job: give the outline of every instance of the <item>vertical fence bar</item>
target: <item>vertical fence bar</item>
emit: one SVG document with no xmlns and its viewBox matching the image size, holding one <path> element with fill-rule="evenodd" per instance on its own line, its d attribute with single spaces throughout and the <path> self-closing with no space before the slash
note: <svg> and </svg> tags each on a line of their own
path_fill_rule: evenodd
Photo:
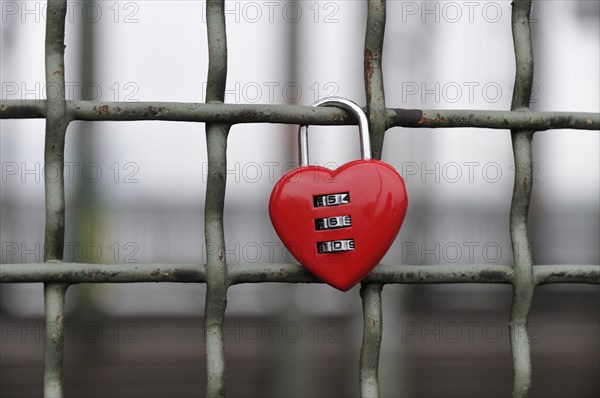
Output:
<svg viewBox="0 0 600 398">
<path fill-rule="evenodd" d="M 49 398 L 63 398 L 62 371 L 64 351 L 64 313 L 65 295 L 67 286 L 63 284 L 44 284 L 45 310 L 45 314 L 44 379 L 44 397 Z"/>
<path fill-rule="evenodd" d="M 381 294 L 383 285 L 379 284 L 362 284 L 360 292 L 363 304 L 363 335 L 359 368 L 360 394 L 362 398 L 370 398 L 379 397 L 378 373 L 378 369 L 382 336 L 382 305 Z"/>
<path fill-rule="evenodd" d="M 364 60 L 364 75 L 372 153 L 374 159 L 380 159 L 381 157 L 387 119 L 386 114 L 382 68 L 381 64 L 385 29 L 386 5 L 384 0 L 368 0 L 367 26 L 365 37 Z M 378 284 L 362 284 L 360 292 L 363 305 L 363 337 L 360 356 L 359 371 L 360 393 L 363 398 L 379 397 L 378 371 L 382 336 L 382 306 L 381 293 L 384 285 Z"/>
<path fill-rule="evenodd" d="M 385 30 L 386 8 L 385 0 L 369 0 L 368 4 L 367 25 L 365 38 L 364 59 L 364 76 L 369 124 L 372 154 L 374 159 L 380 159 L 381 155 L 386 128 L 387 112 L 385 105 L 385 99 L 382 66 L 382 59 L 383 45 Z"/>
<path fill-rule="evenodd" d="M 225 254 L 225 244 L 223 222 L 223 214 L 226 183 L 226 155 L 227 141 L 230 125 L 226 124 L 208 123 L 206 129 L 208 160 L 208 173 L 205 203 L 205 235 L 206 247 L 220 248 L 207 254 L 206 279 L 207 285 L 204 332 L 207 367 L 207 382 L 206 393 L 207 397 L 225 397 L 225 355 L 223 327 L 227 300 L 228 278 Z M 223 103 L 224 99 L 227 74 L 227 45 L 224 6 L 224 0 L 207 0 L 206 14 L 209 54 L 209 62 L 206 97 L 206 102 Z"/>
<path fill-rule="evenodd" d="M 530 344 L 527 329 L 527 323 L 535 285 L 533 273 L 533 259 L 528 235 L 527 222 L 532 186 L 532 140 L 534 131 L 526 130 L 511 130 L 515 167 L 515 179 L 510 214 L 510 232 L 514 258 L 513 287 L 513 298 L 510 325 L 510 334 L 514 373 L 513 397 L 526 397 L 530 394 L 532 373 L 530 351 Z M 512 28 L 516 65 L 515 87 L 512 100 L 511 111 L 528 110 L 533 82 L 533 56 L 530 23 L 530 12 L 532 0 L 515 0 L 512 6 Z"/>
<path fill-rule="evenodd" d="M 44 169 L 47 177 L 50 172 L 53 178 L 45 178 L 45 208 L 46 212 L 44 252 L 44 261 L 62 261 L 64 244 L 65 218 L 64 179 L 64 152 L 66 128 L 69 122 L 66 111 L 64 69 L 64 47 L 65 21 L 67 9 L 67 0 L 48 0 L 47 5 L 45 44 L 46 110 Z M 67 285 L 61 284 L 44 284 L 45 313 L 44 380 L 44 396 L 48 398 L 63 397 L 62 373 L 64 338 L 64 299 Z"/>
</svg>

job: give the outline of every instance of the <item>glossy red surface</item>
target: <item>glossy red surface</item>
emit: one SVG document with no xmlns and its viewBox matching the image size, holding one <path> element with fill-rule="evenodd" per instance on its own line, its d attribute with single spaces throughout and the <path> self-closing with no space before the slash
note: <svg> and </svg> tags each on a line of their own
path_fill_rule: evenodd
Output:
<svg viewBox="0 0 600 398">
<path fill-rule="evenodd" d="M 357 160 L 348 163 L 333 171 L 322 167 L 312 166 L 298 168 L 286 174 L 276 183 L 270 197 L 269 210 L 272 223 L 281 240 L 293 256 L 316 277 L 342 291 L 347 291 L 365 277 L 379 262 L 389 249 L 398 233 L 404 219 L 407 209 L 408 200 L 403 180 L 393 167 L 383 162 L 375 160 Z M 355 250 L 346 252 L 319 254 L 317 248 L 317 242 L 354 238 Z M 352 222 L 352 227 L 324 230 L 316 230 L 315 219 L 350 214 Z M 349 192 L 350 196 L 350 203 L 333 206 L 314 207 L 313 196 Z"/>
</svg>

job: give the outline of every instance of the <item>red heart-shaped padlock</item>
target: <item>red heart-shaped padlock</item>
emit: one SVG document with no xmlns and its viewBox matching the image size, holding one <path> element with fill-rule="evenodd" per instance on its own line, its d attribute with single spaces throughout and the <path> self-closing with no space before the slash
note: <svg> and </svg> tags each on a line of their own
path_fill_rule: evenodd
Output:
<svg viewBox="0 0 600 398">
<path fill-rule="evenodd" d="M 286 174 L 277 182 L 270 197 L 269 212 L 275 230 L 290 253 L 315 276 L 339 290 L 346 291 L 360 281 L 379 263 L 390 247 L 399 231 L 407 210 L 407 196 L 403 180 L 393 167 L 383 162 L 375 160 L 355 160 L 333 171 L 319 166 L 301 167 Z M 341 242 L 329 244 L 323 242 Z"/>
</svg>

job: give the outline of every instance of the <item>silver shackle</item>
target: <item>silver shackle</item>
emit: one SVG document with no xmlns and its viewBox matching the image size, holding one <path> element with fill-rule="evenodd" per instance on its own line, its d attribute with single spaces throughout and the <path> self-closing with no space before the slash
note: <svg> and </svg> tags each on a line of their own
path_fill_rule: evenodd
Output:
<svg viewBox="0 0 600 398">
<path fill-rule="evenodd" d="M 370 138 L 369 134 L 368 119 L 362 108 L 355 103 L 347 99 L 340 97 L 329 97 L 316 102 L 311 106 L 335 105 L 350 111 L 355 114 L 358 120 L 359 126 L 361 157 L 363 159 L 371 159 Z M 299 162 L 301 167 L 309 165 L 308 134 L 308 125 L 301 125 L 299 128 L 299 143 L 298 147 L 299 157 Z"/>
</svg>

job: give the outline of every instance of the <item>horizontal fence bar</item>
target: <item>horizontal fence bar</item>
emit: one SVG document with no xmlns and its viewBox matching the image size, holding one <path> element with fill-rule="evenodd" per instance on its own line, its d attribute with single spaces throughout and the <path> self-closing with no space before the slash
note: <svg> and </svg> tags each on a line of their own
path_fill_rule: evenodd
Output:
<svg viewBox="0 0 600 398">
<path fill-rule="evenodd" d="M 386 284 L 393 283 L 466 283 L 470 282 L 489 283 L 508 283 L 513 274 L 511 266 L 495 265 L 477 265 L 473 264 L 463 265 L 452 264 L 444 265 L 400 265 L 380 264 L 361 282 Z M 233 284 L 267 282 L 287 282 L 314 283 L 319 281 L 298 264 L 254 264 L 230 266 L 230 276 Z"/>
<path fill-rule="evenodd" d="M 220 104 L 166 102 L 111 102 L 67 101 L 67 109 L 71 120 L 100 121 L 168 121 L 240 123 L 270 123 L 326 125 L 350 125 L 356 123 L 353 115 L 340 108 L 313 107 L 296 105 Z M 572 112 L 505 111 L 481 110 L 427 110 L 387 108 L 387 128 L 396 127 L 446 128 L 466 127 L 473 128 L 545 130 L 557 129 L 600 130 L 600 113 Z M 2 100 L 0 104 L 0 119 L 15 119 L 46 118 L 45 100 Z"/>
<path fill-rule="evenodd" d="M 600 284 L 600 266 L 596 265 L 567 265 L 547 265 L 543 266 L 533 266 L 535 285 L 541 285 L 559 283 L 583 283 Z"/>
<path fill-rule="evenodd" d="M 522 111 L 464 110 L 429 110 L 417 111 L 402 109 L 391 109 L 390 112 L 395 112 L 396 116 L 387 127 L 410 127 L 445 128 L 464 127 L 502 129 L 517 129 L 538 130 L 563 129 L 600 130 L 600 113 L 586 113 Z M 420 112 L 422 113 L 419 119 L 415 121 L 416 117 L 411 117 L 411 112 L 416 112 L 418 117 Z"/>
<path fill-rule="evenodd" d="M 146 282 L 205 282 L 205 266 L 201 264 L 120 264 L 102 264 L 49 262 L 45 263 L 0 264 L 0 282 L 52 282 L 75 283 L 123 283 Z"/>
<path fill-rule="evenodd" d="M 205 264 L 165 264 L 161 263 L 143 264 L 98 264 L 50 262 L 42 263 L 0 264 L 0 283 L 24 283 L 47 282 L 74 283 L 115 283 L 160 282 L 201 283 L 206 281 Z M 512 267 L 505 265 L 474 264 L 420 265 L 398 265 L 380 264 L 362 281 L 385 284 L 502 283 L 510 283 L 512 279 Z M 322 283 L 298 264 L 273 264 L 227 265 L 230 284 L 276 282 L 299 283 Z M 570 283 L 600 284 L 600 265 L 537 265 L 533 268 L 535 284 Z"/>
</svg>

